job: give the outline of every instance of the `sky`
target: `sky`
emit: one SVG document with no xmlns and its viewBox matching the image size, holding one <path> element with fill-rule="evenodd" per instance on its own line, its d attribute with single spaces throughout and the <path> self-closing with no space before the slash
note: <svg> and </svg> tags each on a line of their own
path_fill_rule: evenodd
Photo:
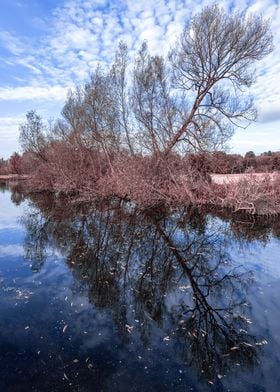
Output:
<svg viewBox="0 0 280 392">
<path fill-rule="evenodd" d="M 90 72 L 100 63 L 111 63 L 118 43 L 121 39 L 126 42 L 132 55 L 136 52 L 143 40 L 147 40 L 150 50 L 154 54 L 167 54 L 170 46 L 176 41 L 185 23 L 205 6 L 216 2 L 209 0 L 43 0 L 0 0 L 0 157 L 8 158 L 14 151 L 20 151 L 18 140 L 20 123 L 24 122 L 26 112 L 32 109 L 36 110 L 44 119 L 54 119 L 59 116 L 69 89 L 82 84 L 86 81 Z M 258 111 L 258 120 L 246 129 L 237 129 L 229 144 L 232 153 L 244 153 L 250 149 L 258 153 L 269 150 L 280 151 L 280 13 L 279 0 L 222 0 L 218 3 L 229 12 L 242 11 L 248 13 L 258 13 L 271 20 L 271 29 L 274 36 L 274 52 L 256 64 L 256 82 L 249 91 L 253 95 Z"/>
</svg>

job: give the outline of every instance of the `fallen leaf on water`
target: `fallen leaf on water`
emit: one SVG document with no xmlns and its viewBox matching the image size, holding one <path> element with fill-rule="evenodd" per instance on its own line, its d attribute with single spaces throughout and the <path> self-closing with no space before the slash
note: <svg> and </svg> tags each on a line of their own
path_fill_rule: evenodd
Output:
<svg viewBox="0 0 280 392">
<path fill-rule="evenodd" d="M 259 342 L 254 343 L 256 344 L 256 346 L 260 346 L 268 344 L 267 340 L 263 340 Z"/>
<path fill-rule="evenodd" d="M 70 381 L 65 372 L 64 374 L 64 378 L 68 381 Z"/>
<path fill-rule="evenodd" d="M 249 343 L 245 342 L 242 342 L 242 344 L 249 347 L 253 347 L 253 345 Z"/>
<path fill-rule="evenodd" d="M 187 285 L 189 286 L 183 286 L 185 285 L 181 286 L 180 285 L 179 290 L 184 291 L 190 288 L 192 286 Z"/>
</svg>

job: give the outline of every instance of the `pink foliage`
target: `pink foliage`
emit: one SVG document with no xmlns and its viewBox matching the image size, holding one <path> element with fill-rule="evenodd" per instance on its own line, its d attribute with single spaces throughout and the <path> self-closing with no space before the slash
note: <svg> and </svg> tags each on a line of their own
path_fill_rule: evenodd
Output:
<svg viewBox="0 0 280 392">
<path fill-rule="evenodd" d="M 181 205 L 210 205 L 230 209 L 236 212 L 243 211 L 255 214 L 275 214 L 280 212 L 280 174 L 272 176 L 264 176 L 261 180 L 257 177 L 248 175 L 239 182 L 222 184 L 212 183 L 207 173 L 197 169 L 186 160 L 175 154 L 171 155 L 160 161 L 158 157 L 153 156 L 131 155 L 123 151 L 110 156 L 110 164 L 103 153 L 73 147 L 71 144 L 56 142 L 46 152 L 46 161 L 38 160 L 33 162 L 34 169 L 31 184 L 33 190 L 40 191 L 44 190 L 63 194 L 83 200 L 120 198 L 134 202 L 141 208 L 151 208 L 163 205 L 174 207 Z"/>
</svg>

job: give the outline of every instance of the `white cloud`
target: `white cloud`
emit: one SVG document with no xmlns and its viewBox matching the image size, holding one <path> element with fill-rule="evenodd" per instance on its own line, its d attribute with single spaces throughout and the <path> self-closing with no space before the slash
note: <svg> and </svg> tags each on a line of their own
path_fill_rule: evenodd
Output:
<svg viewBox="0 0 280 392">
<path fill-rule="evenodd" d="M 39 68 L 34 65 L 31 64 L 36 62 L 33 56 L 28 56 L 25 58 L 20 58 L 15 62 L 19 65 L 21 65 L 29 69 L 33 72 L 38 75 L 41 75 L 42 73 L 42 72 Z"/>
<path fill-rule="evenodd" d="M 24 53 L 25 49 L 26 49 L 22 42 L 16 37 L 9 32 L 7 31 L 0 31 L 0 42 L 2 46 L 8 50 L 11 54 L 15 55 L 19 55 L 23 53 Z"/>
<path fill-rule="evenodd" d="M 233 152 L 238 152 L 244 154 L 248 151 L 252 150 L 256 153 L 259 153 L 270 150 L 273 151 L 280 151 L 280 136 L 279 138 L 280 120 L 268 123 L 259 123 L 253 124 L 246 129 L 240 129 L 236 131 L 231 141 L 230 146 Z"/>
<path fill-rule="evenodd" d="M 24 116 L 20 116 L 16 117 L 0 117 L 0 138 L 2 142 L 5 139 L 10 139 L 14 140 L 18 135 L 18 128 L 20 123 L 24 120 Z"/>
<path fill-rule="evenodd" d="M 263 123 L 267 123 L 276 121 L 280 121 L 280 119 L 279 100 L 276 99 L 276 97 L 274 97 L 270 99 L 264 99 L 264 100 L 260 105 L 258 111 L 258 118 L 259 122 Z"/>
<path fill-rule="evenodd" d="M 66 88 L 59 85 L 55 86 L 49 87 L 29 86 L 12 88 L 13 87 L 0 87 L 0 101 L 3 100 L 7 101 L 20 100 L 54 100 L 63 102 L 66 98 L 67 90 Z"/>
<path fill-rule="evenodd" d="M 20 116 L 8 117 L 0 117 L 0 139 L 1 143 L 0 148 L 0 158 L 5 157 L 3 158 L 8 158 L 14 151 L 18 150 L 19 124 L 23 122 L 25 116 L 21 115 Z"/>
</svg>

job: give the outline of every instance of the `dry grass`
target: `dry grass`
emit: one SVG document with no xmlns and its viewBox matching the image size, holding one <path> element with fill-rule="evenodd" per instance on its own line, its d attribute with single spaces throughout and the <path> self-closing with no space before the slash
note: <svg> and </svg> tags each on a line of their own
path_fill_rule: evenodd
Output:
<svg viewBox="0 0 280 392">
<path fill-rule="evenodd" d="M 276 179 L 277 173 L 242 173 L 240 174 L 211 174 L 211 179 L 213 183 L 221 185 L 224 184 L 224 185 L 229 184 L 235 184 L 244 180 L 250 180 L 250 179 L 255 181 L 260 182 L 267 178 L 268 178 L 272 180 Z"/>
<path fill-rule="evenodd" d="M 243 211 L 256 215 L 273 215 L 280 214 L 280 173 L 266 173 L 254 174 L 229 175 L 219 176 L 212 179 L 212 194 L 209 195 L 214 205 L 232 209 L 234 212 Z"/>
</svg>

